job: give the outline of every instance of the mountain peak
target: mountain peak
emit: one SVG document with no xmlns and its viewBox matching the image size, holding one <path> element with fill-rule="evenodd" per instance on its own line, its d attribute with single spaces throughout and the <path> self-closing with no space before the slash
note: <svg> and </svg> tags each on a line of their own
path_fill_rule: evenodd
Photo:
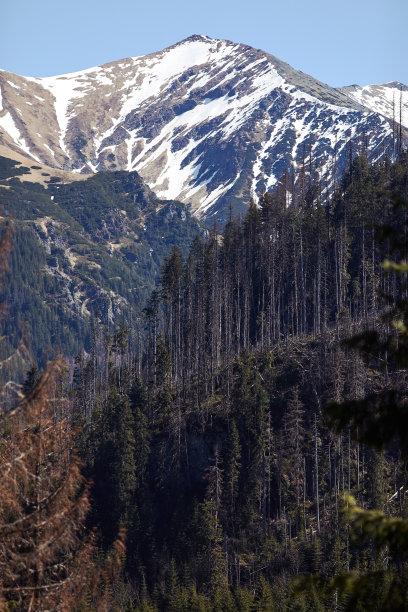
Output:
<svg viewBox="0 0 408 612">
<path fill-rule="evenodd" d="M 206 35 L 200 34 L 193 34 L 189 36 L 175 44 L 182 44 L 186 42 L 194 42 L 196 41 L 209 42 L 217 40 Z"/>
<path fill-rule="evenodd" d="M 265 52 L 246 45 L 212 38 L 202 34 L 193 34 L 177 44 L 149 55 L 124 59 L 80 72 L 43 79 L 33 79 L 1 73 L 0 144 L 29 157 L 35 162 L 78 173 L 92 173 L 103 170 L 136 170 L 161 199 L 177 199 L 190 204 L 198 216 L 225 218 L 230 202 L 241 211 L 252 195 L 272 188 L 287 169 L 300 167 L 307 155 L 319 176 L 329 182 L 333 180 L 333 159 L 336 159 L 336 171 L 340 174 L 350 140 L 356 152 L 362 139 L 369 140 L 369 154 L 377 158 L 392 142 L 389 105 L 394 91 L 389 85 L 369 88 L 332 88 Z M 380 108 L 379 99 L 389 104 Z"/>
</svg>

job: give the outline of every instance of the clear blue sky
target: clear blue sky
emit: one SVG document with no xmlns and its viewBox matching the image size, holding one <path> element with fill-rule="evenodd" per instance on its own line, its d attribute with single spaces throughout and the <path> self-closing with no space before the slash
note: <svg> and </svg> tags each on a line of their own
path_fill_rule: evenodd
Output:
<svg viewBox="0 0 408 612">
<path fill-rule="evenodd" d="M 203 34 L 245 43 L 269 52 L 295 67 L 333 86 L 357 83 L 362 85 L 397 80 L 408 85 L 408 0 L 244 0 L 142 0 L 0 0 L 0 68 L 28 76 L 49 76 L 78 70 L 130 56 L 141 55 L 162 49 L 192 34 Z"/>
</svg>

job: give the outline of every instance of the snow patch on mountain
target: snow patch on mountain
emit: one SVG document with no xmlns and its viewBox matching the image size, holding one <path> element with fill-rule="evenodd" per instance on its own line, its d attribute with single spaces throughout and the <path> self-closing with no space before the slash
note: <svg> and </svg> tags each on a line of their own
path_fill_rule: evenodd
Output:
<svg viewBox="0 0 408 612">
<path fill-rule="evenodd" d="M 17 146 L 21 149 L 22 152 L 28 155 L 28 156 L 41 163 L 41 161 L 31 150 L 23 136 L 21 134 L 10 112 L 5 112 L 4 115 L 0 117 L 0 129 L 4 129 L 9 135 Z"/>
<path fill-rule="evenodd" d="M 362 87 L 355 85 L 341 88 L 350 98 L 354 100 L 375 112 L 381 114 L 389 119 L 393 120 L 408 129 L 408 87 L 400 83 L 395 82 L 392 82 L 380 85 L 369 85 Z"/>
</svg>

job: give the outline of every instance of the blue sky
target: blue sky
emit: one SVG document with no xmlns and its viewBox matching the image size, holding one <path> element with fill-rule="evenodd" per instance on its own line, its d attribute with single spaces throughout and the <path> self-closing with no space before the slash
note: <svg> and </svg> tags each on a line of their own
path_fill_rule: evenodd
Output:
<svg viewBox="0 0 408 612">
<path fill-rule="evenodd" d="M 142 0 L 1 0 L 0 68 L 28 76 L 48 76 L 70 72 L 130 56 L 142 55 L 162 49 L 192 34 L 198 33 L 245 43 L 269 52 L 295 67 L 333 86 L 357 83 L 362 85 L 397 80 L 408 84 L 408 38 L 406 31 L 408 20 L 408 0 L 246 0 L 242 3 L 238 0 Z"/>
</svg>

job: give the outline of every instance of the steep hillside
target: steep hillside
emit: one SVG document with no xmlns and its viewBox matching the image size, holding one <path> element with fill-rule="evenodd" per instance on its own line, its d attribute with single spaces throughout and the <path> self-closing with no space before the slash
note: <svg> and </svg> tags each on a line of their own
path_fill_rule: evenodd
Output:
<svg viewBox="0 0 408 612">
<path fill-rule="evenodd" d="M 342 173 L 350 141 L 354 152 L 365 152 L 371 160 L 387 151 L 392 155 L 395 148 L 395 138 L 389 117 L 378 102 L 366 104 L 366 96 L 356 101 L 350 92 L 332 88 L 293 68 L 269 54 L 242 44 L 195 35 L 162 51 L 145 56 L 125 59 L 75 73 L 47 78 L 28 78 L 1 71 L 0 144 L 56 168 L 84 173 L 106 170 L 136 170 L 159 197 L 191 203 L 193 212 L 201 218 L 225 220 L 230 203 L 238 210 L 243 210 L 251 196 L 271 188 L 288 168 L 301 169 L 306 162 L 313 172 L 328 181 Z M 406 139 L 407 133 L 404 129 L 399 136 Z"/>
<path fill-rule="evenodd" d="M 176 243 L 185 254 L 195 234 L 204 231 L 182 203 L 174 201 L 160 201 L 151 191 L 136 172 L 100 173 L 86 180 L 65 184 L 55 177 L 48 177 L 47 190 L 43 185 L 22 180 L 31 170 L 0 156 L 0 204 L 4 214 L 14 219 L 15 232 L 10 267 L 3 294 L 9 310 L 6 333 L 11 343 L 15 344 L 20 336 L 22 321 L 26 326 L 26 336 L 31 342 L 33 354 L 41 360 L 47 348 L 60 346 L 66 355 L 72 355 L 84 346 L 88 346 L 92 317 L 106 324 L 125 320 L 131 311 L 136 317 L 152 289 L 169 247 Z"/>
</svg>

